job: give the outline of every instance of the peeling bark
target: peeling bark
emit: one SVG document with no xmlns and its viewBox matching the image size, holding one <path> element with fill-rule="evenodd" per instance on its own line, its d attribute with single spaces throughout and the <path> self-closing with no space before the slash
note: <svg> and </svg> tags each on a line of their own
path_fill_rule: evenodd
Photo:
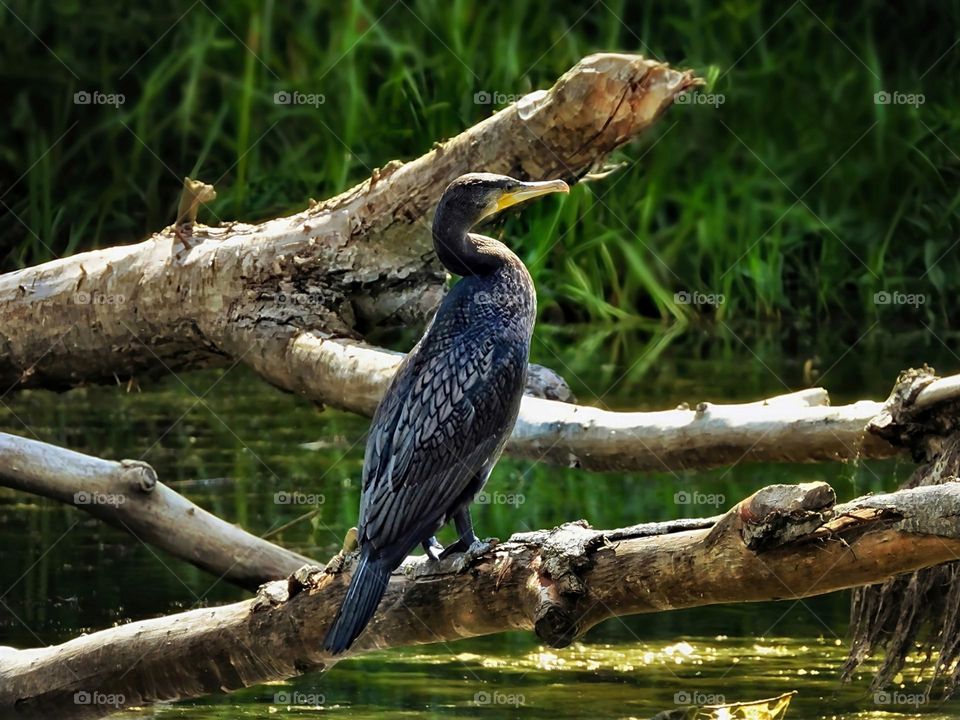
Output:
<svg viewBox="0 0 960 720">
<path fill-rule="evenodd" d="M 927 691 L 931 695 L 938 683 L 946 696 L 953 695 L 960 686 L 960 561 L 951 562 L 887 580 L 881 584 L 858 589 L 853 593 L 851 608 L 851 649 L 843 670 L 843 677 L 849 680 L 858 667 L 872 654 L 882 650 L 883 658 L 872 682 L 873 690 L 890 684 L 903 669 L 907 657 L 915 652 L 918 642 L 928 652 L 927 663 L 933 667 Z M 871 424 L 871 430 L 892 444 L 907 449 L 921 464 L 902 487 L 930 490 L 940 487 L 956 487 L 960 471 L 960 404 L 954 391 L 959 381 L 955 377 L 938 379 L 930 368 L 903 372 L 882 412 Z"/>
<path fill-rule="evenodd" d="M 821 482 L 798 486 L 765 488 L 739 504 L 719 519 L 643 525 L 609 531 L 591 529 L 584 521 L 515 536 L 463 567 L 461 557 L 435 563 L 412 557 L 393 576 L 379 612 L 351 652 L 444 641 L 517 629 L 533 629 L 544 642 L 561 648 L 605 618 L 720 603 L 806 597 L 879 580 L 951 559 L 960 549 L 960 485 L 918 488 L 834 505 L 832 490 Z M 11 717 L 97 717 L 121 708 L 224 691 L 330 667 L 336 660 L 322 652 L 322 639 L 346 589 L 352 559 L 329 564 L 327 571 L 305 568 L 287 580 L 266 584 L 255 599 L 216 608 L 207 608 L 103 630 L 54 647 L 0 652 L 0 711 Z M 75 692 L 115 700 L 115 704 L 75 704 Z"/>
<path fill-rule="evenodd" d="M 411 162 L 390 162 L 357 187 L 295 214 L 255 225 L 233 222 L 216 227 L 192 225 L 189 250 L 182 247 L 173 224 L 140 244 L 89 252 L 0 276 L 0 385 L 64 389 L 87 383 L 105 383 L 239 361 L 283 367 L 289 360 L 284 351 L 304 332 L 357 339 L 370 326 L 393 322 L 420 322 L 433 311 L 443 294 L 446 274 L 433 255 L 428 222 L 446 184 L 465 172 L 491 171 L 528 179 L 562 178 L 573 182 L 594 168 L 606 155 L 651 125 L 679 94 L 700 83 L 692 75 L 634 55 L 590 55 L 561 77 L 551 89 L 532 93 Z"/>
<path fill-rule="evenodd" d="M 540 397 L 524 397 L 516 425 L 505 451 L 511 455 L 547 463 L 599 471 L 673 471 L 710 468 L 741 462 L 819 462 L 891 457 L 904 451 L 901 446 L 866 428 L 884 411 L 884 403 L 866 400 L 832 408 L 826 390 L 815 388 L 750 403 L 726 405 L 707 403 L 655 412 L 618 412 L 546 399 L 549 386 L 539 390 Z M 359 342 L 328 339 L 304 332 L 281 353 L 254 348 L 250 362 L 261 375 L 278 386 L 297 387 L 304 397 L 353 412 L 371 416 L 403 356 Z M 960 376 L 939 379 L 935 385 L 910 400 L 919 407 L 935 407 L 960 397 Z"/>
</svg>

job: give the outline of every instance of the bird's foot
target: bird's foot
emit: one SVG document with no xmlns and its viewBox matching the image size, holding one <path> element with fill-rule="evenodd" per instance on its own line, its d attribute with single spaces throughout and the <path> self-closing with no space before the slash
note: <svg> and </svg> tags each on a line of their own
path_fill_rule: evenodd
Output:
<svg viewBox="0 0 960 720">
<path fill-rule="evenodd" d="M 435 536 L 431 536 L 428 540 L 422 543 L 422 546 L 429 560 L 435 562 L 439 562 L 444 557 L 443 553 L 445 552 L 444 547 L 439 542 Z"/>
<path fill-rule="evenodd" d="M 471 539 L 460 538 L 452 544 L 447 546 L 439 554 L 439 559 L 444 559 L 454 554 L 466 553 L 472 546 L 475 543 L 480 542 L 479 539 L 475 536 Z"/>
<path fill-rule="evenodd" d="M 453 569 L 458 573 L 465 571 L 473 562 L 481 557 L 494 548 L 500 541 L 494 537 L 487 540 L 482 540 L 476 538 L 464 549 L 459 551 L 459 557 L 456 558 L 453 564 Z M 455 546 L 449 546 L 448 550 Z"/>
</svg>

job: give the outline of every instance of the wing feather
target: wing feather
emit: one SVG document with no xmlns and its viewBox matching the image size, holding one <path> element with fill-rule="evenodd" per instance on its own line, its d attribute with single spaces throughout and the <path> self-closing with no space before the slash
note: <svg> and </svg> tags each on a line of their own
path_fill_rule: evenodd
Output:
<svg viewBox="0 0 960 720">
<path fill-rule="evenodd" d="M 402 364 L 375 415 L 367 445 L 360 518 L 361 538 L 381 550 L 406 553 L 427 535 L 448 518 L 477 475 L 495 461 L 514 422 L 526 371 L 527 346 L 503 341 L 488 327 L 481 326 L 472 338 L 435 338 L 428 334 Z"/>
</svg>

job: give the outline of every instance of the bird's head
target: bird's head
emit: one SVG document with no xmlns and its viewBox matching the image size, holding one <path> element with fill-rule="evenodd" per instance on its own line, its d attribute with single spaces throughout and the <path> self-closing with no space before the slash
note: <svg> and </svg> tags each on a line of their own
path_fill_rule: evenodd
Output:
<svg viewBox="0 0 960 720">
<path fill-rule="evenodd" d="M 558 192 L 569 193 L 569 186 L 562 180 L 534 181 L 521 181 L 507 176 L 488 173 L 471 173 L 459 177 L 448 186 L 443 195 L 441 204 L 451 208 L 456 208 L 467 226 L 470 227 L 512 206 L 543 195 Z"/>
</svg>

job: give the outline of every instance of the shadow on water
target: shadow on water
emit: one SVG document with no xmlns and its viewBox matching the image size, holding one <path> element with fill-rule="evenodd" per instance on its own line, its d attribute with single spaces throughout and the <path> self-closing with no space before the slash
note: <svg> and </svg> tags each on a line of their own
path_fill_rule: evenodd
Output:
<svg viewBox="0 0 960 720">
<path fill-rule="evenodd" d="M 867 692 L 868 678 L 840 687 L 835 674 L 845 654 L 848 606 L 847 592 L 818 598 L 681 611 L 607 621 L 569 649 L 550 652 L 523 633 L 382 653 L 345 662 L 332 673 L 129 715 L 191 719 L 264 716 L 278 710 L 291 716 L 315 716 L 321 704 L 325 716 L 380 717 L 386 710 L 399 717 L 646 717 L 683 701 L 744 700 L 799 690 L 791 717 L 939 716 L 951 707 L 887 705 Z M 336 552 L 346 529 L 355 523 L 366 419 L 331 410 L 321 412 L 293 396 L 275 390 L 240 368 L 184 374 L 132 394 L 115 387 L 78 389 L 65 394 L 26 392 L 9 395 L 0 406 L 0 429 L 109 458 L 141 458 L 151 463 L 164 481 L 219 516 L 323 561 Z M 683 402 L 752 400 L 823 383 L 835 403 L 864 398 L 883 399 L 900 369 L 926 362 L 944 373 L 960 369 L 956 335 L 852 329 L 807 336 L 773 327 L 745 332 L 724 325 L 712 328 L 656 326 L 605 330 L 538 327 L 532 359 L 566 376 L 581 402 L 617 409 L 664 409 Z M 22 647 L 53 643 L 113 624 L 246 597 L 245 593 L 66 506 L 0 489 L 0 644 Z M 514 532 L 586 517 L 596 527 L 615 527 L 643 521 L 714 514 L 767 483 L 824 480 L 844 499 L 867 492 L 893 489 L 913 469 L 906 461 L 874 461 L 828 465 L 745 464 L 706 472 L 598 474 L 504 459 L 488 486 L 494 501 L 475 508 L 479 532 L 504 538 Z M 716 500 L 716 507 L 678 503 L 680 489 Z"/>
</svg>

